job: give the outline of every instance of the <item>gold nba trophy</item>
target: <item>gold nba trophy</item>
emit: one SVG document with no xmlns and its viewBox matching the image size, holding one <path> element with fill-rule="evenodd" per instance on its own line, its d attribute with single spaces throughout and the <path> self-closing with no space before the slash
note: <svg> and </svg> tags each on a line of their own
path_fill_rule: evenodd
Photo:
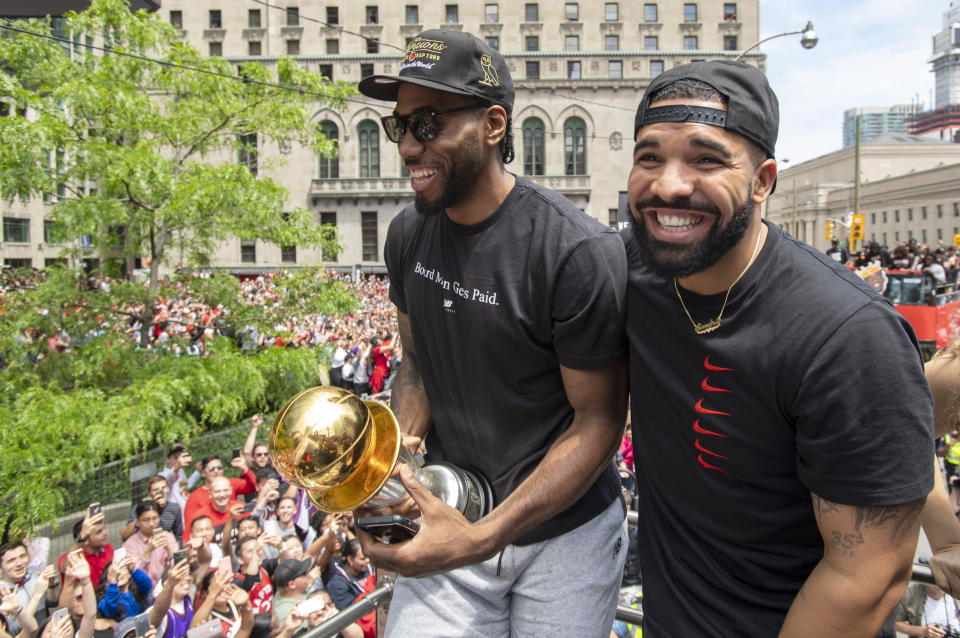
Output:
<svg viewBox="0 0 960 638">
<path fill-rule="evenodd" d="M 317 386 L 304 391 L 289 400 L 279 411 L 269 434 L 268 447 L 273 466 L 288 482 L 304 489 L 312 503 L 325 512 L 346 512 L 360 507 L 379 508 L 397 505 L 406 498 L 407 492 L 398 477 L 392 475 L 398 462 L 407 464 L 424 487 L 448 505 L 458 510 L 470 521 L 477 521 L 492 508 L 492 491 L 489 484 L 482 476 L 446 463 L 435 463 L 422 466 L 408 449 L 401 445 L 401 436 L 397 420 L 386 404 L 373 400 L 364 400 L 345 389 L 329 386 Z"/>
</svg>

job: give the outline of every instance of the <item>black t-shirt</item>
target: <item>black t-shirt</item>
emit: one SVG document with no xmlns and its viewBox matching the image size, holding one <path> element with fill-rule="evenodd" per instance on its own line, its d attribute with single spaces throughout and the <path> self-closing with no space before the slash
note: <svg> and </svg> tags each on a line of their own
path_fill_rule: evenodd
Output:
<svg viewBox="0 0 960 638">
<path fill-rule="evenodd" d="M 619 236 L 583 213 L 561 196 L 517 176 L 516 185 L 495 212 L 479 224 L 465 226 L 454 223 L 445 214 L 420 215 L 411 204 L 391 222 L 384 256 L 390 273 L 390 298 L 410 319 L 418 362 L 434 420 L 427 441 L 429 456 L 484 475 L 492 484 L 498 504 L 535 468 L 553 442 L 570 424 L 574 415 L 563 386 L 559 366 L 587 370 L 609 368 L 624 359 L 623 306 L 626 266 Z M 518 538 L 516 544 L 527 544 L 557 536 L 593 518 L 619 495 L 619 480 L 612 464 L 576 504 Z"/>
<path fill-rule="evenodd" d="M 882 297 L 841 265 L 768 223 L 767 240 L 755 263 L 732 290 L 719 329 L 706 335 L 696 335 L 678 300 L 672 280 L 655 275 L 640 263 L 638 244 L 625 232 L 629 265 L 628 304 L 633 436 L 639 495 L 639 541 L 646 622 L 655 636 L 727 636 L 765 638 L 776 635 L 799 588 L 823 554 L 823 543 L 813 516 L 810 492 L 836 503 L 860 506 L 901 504 L 924 497 L 932 487 L 932 407 L 918 346 L 908 323 Z M 724 294 L 701 296 L 682 290 L 688 311 L 699 322 L 717 316 Z"/>
</svg>

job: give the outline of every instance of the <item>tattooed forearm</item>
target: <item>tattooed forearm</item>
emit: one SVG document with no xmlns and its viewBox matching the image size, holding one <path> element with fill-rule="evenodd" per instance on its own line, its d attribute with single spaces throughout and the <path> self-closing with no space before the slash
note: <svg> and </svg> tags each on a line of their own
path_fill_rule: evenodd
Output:
<svg viewBox="0 0 960 638">
<path fill-rule="evenodd" d="M 393 390 L 391 398 L 391 408 L 396 412 L 402 411 L 411 402 L 425 401 L 425 397 L 423 381 L 412 358 L 408 358 L 401 365 L 392 386 Z"/>
<path fill-rule="evenodd" d="M 398 325 L 400 338 L 404 348 L 404 359 L 400 367 L 392 387 L 391 407 L 400 422 L 401 430 L 406 434 L 422 437 L 426 435 L 432 424 L 431 412 L 424 385 L 418 366 L 408 316 L 398 312 Z"/>
</svg>

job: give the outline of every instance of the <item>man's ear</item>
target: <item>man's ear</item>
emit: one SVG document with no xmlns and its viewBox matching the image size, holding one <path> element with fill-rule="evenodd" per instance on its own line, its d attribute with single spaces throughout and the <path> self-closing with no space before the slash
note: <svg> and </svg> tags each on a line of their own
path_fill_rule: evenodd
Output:
<svg viewBox="0 0 960 638">
<path fill-rule="evenodd" d="M 499 105 L 494 105 L 487 108 L 485 116 L 486 127 L 485 138 L 485 143 L 489 146 L 498 146 L 505 136 L 508 117 L 504 108 Z"/>
<path fill-rule="evenodd" d="M 772 158 L 767 158 L 756 167 L 753 177 L 753 203 L 760 204 L 766 201 L 771 194 L 776 183 L 778 173 L 776 160 Z"/>
</svg>

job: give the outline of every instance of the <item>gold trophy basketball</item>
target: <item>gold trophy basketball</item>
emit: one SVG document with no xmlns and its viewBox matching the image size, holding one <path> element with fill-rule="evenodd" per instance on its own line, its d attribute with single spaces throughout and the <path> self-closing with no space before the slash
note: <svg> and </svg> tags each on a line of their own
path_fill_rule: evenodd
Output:
<svg viewBox="0 0 960 638">
<path fill-rule="evenodd" d="M 491 510 L 493 498 L 489 483 L 480 475 L 443 462 L 422 466 L 408 449 L 401 445 L 401 435 L 395 415 L 383 402 L 364 400 L 344 389 L 330 386 L 319 386 L 305 390 L 288 401 L 280 410 L 272 426 L 268 441 L 269 454 L 275 468 L 287 481 L 304 489 L 312 503 L 325 512 L 351 511 L 363 505 L 372 508 L 390 507 L 401 502 L 408 496 L 399 477 L 391 477 L 398 462 L 408 464 L 422 485 L 446 504 L 458 510 L 470 521 L 478 520 Z"/>
</svg>

